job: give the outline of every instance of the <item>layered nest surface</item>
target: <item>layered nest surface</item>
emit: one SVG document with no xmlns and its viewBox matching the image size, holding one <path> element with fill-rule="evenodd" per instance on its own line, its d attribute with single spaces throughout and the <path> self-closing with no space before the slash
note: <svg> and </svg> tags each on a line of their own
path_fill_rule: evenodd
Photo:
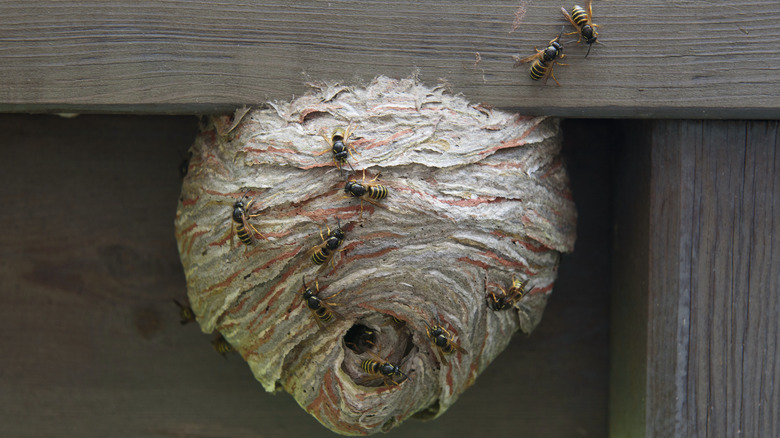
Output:
<svg viewBox="0 0 780 438">
<path fill-rule="evenodd" d="M 238 112 L 235 116 L 206 118 L 195 142 L 176 217 L 176 234 L 193 310 L 204 333 L 219 331 L 244 359 L 267 391 L 287 391 L 326 427 L 343 434 L 360 435 L 386 431 L 410 416 L 429 418 L 441 415 L 507 345 L 518 329 L 529 334 L 539 322 L 556 275 L 559 253 L 573 250 L 576 214 L 560 154 L 559 121 L 543 117 L 526 117 L 472 104 L 440 87 L 430 89 L 411 79 L 378 78 L 366 88 L 321 85 L 291 103 L 273 103 L 264 109 Z M 348 181 L 367 189 L 361 198 L 345 192 Z"/>
</svg>

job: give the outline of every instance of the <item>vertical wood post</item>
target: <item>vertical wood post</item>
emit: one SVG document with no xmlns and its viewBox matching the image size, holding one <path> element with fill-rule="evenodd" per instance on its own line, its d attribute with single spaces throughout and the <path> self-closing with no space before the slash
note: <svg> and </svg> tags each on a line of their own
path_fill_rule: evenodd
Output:
<svg viewBox="0 0 780 438">
<path fill-rule="evenodd" d="M 621 161 L 617 197 L 616 269 L 613 308 L 610 425 L 612 436 L 684 437 L 737 436 L 780 436 L 780 352 L 777 348 L 780 310 L 780 160 L 777 122 L 659 121 L 631 125 L 627 150 Z M 625 213 L 632 199 L 646 199 L 648 207 Z M 646 347 L 645 364 L 635 354 Z"/>
</svg>

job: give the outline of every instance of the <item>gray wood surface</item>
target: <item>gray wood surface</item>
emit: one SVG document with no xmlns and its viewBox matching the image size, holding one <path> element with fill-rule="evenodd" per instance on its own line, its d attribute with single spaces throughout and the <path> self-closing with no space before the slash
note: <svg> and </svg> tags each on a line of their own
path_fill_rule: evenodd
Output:
<svg viewBox="0 0 780 438">
<path fill-rule="evenodd" d="M 585 60 L 586 46 L 569 44 L 574 36 L 564 36 L 569 65 L 555 68 L 560 88 L 551 81 L 545 88 L 528 78 L 528 65 L 514 69 L 512 55 L 529 55 L 555 37 L 565 23 L 559 7 L 571 7 L 575 2 L 516 0 L 477 2 L 462 0 L 423 2 L 411 0 L 369 2 L 353 0 L 274 2 L 220 1 L 48 1 L 11 0 L 0 2 L 0 111 L 196 113 L 232 110 L 236 106 L 301 95 L 309 81 L 367 82 L 377 75 L 405 77 L 417 71 L 421 80 L 432 85 L 442 78 L 473 102 L 518 109 L 525 113 L 585 117 L 780 118 L 780 1 L 766 0 L 746 2 L 645 0 L 640 2 L 595 0 L 594 22 L 601 25 L 600 41 Z"/>
<path fill-rule="evenodd" d="M 780 303 L 780 161 L 777 122 L 654 122 L 631 125 L 629 140 L 636 139 L 635 146 L 648 152 L 633 154 L 633 159 L 649 158 L 649 173 L 627 174 L 621 184 L 640 197 L 649 181 L 649 209 L 642 210 L 647 227 L 618 237 L 618 247 L 648 247 L 645 269 L 637 272 L 633 286 L 613 292 L 633 295 L 622 300 L 638 303 L 634 308 L 647 316 L 646 328 L 613 342 L 612 386 L 617 372 L 633 371 L 628 380 L 633 387 L 644 380 L 644 390 L 623 394 L 627 403 L 646 407 L 610 424 L 612 436 L 717 437 L 780 437 L 780 352 L 778 348 Z M 646 346 L 646 364 L 613 361 L 619 350 L 633 345 Z"/>
<path fill-rule="evenodd" d="M 334 437 L 285 394 L 267 395 L 241 359 L 234 355 L 224 359 L 211 349 L 210 338 L 191 325 L 180 326 L 172 298 L 185 299 L 185 283 L 174 240 L 173 219 L 181 185 L 178 167 L 196 133 L 197 121 L 194 117 L 81 116 L 71 119 L 49 116 L 1 115 L 0 130 L 5 136 L 0 152 L 0 200 L 0 358 L 0 437 L 247 437 Z M 566 158 L 570 165 L 576 203 L 581 203 L 577 251 L 561 260 L 559 278 L 540 327 L 529 337 L 516 337 L 509 347 L 443 417 L 427 423 L 411 420 L 386 436 L 430 438 L 468 436 L 600 437 L 606 435 L 608 345 L 607 334 L 610 216 L 609 201 L 609 142 L 610 122 L 569 121 L 564 124 Z M 591 148 L 579 148 L 579 140 L 586 140 Z"/>
</svg>

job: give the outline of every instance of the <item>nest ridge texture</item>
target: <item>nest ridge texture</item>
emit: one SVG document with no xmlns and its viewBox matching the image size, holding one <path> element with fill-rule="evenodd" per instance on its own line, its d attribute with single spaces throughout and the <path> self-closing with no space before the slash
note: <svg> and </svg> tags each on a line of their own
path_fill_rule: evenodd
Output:
<svg viewBox="0 0 780 438">
<path fill-rule="evenodd" d="M 431 418 L 442 414 L 504 348 L 518 329 L 528 334 L 538 324 L 556 276 L 559 254 L 574 249 L 576 213 L 559 154 L 560 138 L 557 119 L 516 115 L 469 103 L 444 87 L 428 88 L 413 79 L 396 80 L 380 77 L 363 89 L 325 83 L 290 103 L 273 102 L 265 109 L 206 119 L 194 145 L 176 216 L 176 235 L 187 281 L 190 302 L 203 332 L 219 331 L 238 352 L 267 391 L 286 390 L 327 428 L 345 435 L 362 435 L 388 430 L 409 417 Z M 528 280 L 527 294 L 510 310 L 492 311 L 485 302 L 489 291 L 508 290 L 514 278 Z M 248 221 L 262 236 L 254 235 L 251 246 L 240 243 L 230 222 L 235 201 L 251 201 Z M 355 148 L 344 166 L 336 166 L 327 139 L 335 128 L 347 129 L 351 124 L 355 130 L 345 142 Z M 338 226 L 344 231 L 344 240 L 330 261 L 318 266 L 311 261 L 312 250 Z M 362 201 L 344 194 L 347 179 L 387 186 L 387 198 Z M 332 311 L 333 319 L 319 322 L 301 298 L 305 283 Z M 465 351 L 446 355 L 431 341 L 430 328 L 443 327 L 452 343 Z M 365 360 L 395 365 L 402 373 L 390 378 L 366 371 Z"/>
</svg>

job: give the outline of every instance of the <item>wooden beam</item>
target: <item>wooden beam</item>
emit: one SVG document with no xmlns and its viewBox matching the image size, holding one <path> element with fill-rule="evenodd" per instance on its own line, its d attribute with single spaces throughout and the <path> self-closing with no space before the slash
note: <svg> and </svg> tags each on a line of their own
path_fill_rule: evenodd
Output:
<svg viewBox="0 0 780 438">
<path fill-rule="evenodd" d="M 477 3 L 465 0 L 426 2 L 410 0 L 369 2 L 352 0 L 278 2 L 118 0 L 96 1 L 8 1 L 0 2 L 0 111 L 173 113 L 226 112 L 245 104 L 257 104 L 302 94 L 308 81 L 366 82 L 378 75 L 405 77 L 416 71 L 422 81 L 433 84 L 442 78 L 469 99 L 527 113 L 580 117 L 780 118 L 780 3 L 774 0 L 757 0 L 746 4 L 649 0 L 641 2 L 595 1 L 593 7 L 594 21 L 601 25 L 599 40 L 585 59 L 586 45 L 573 45 L 574 35 L 562 37 L 569 65 L 555 68 L 560 87 L 551 82 L 544 88 L 528 77 L 528 65 L 514 69 L 512 55 L 528 55 L 555 37 L 566 24 L 559 7 L 576 3 L 505 0 Z"/>
<path fill-rule="evenodd" d="M 634 234 L 618 234 L 618 246 L 642 248 L 648 242 L 645 269 L 637 271 L 632 286 L 613 291 L 624 296 L 647 321 L 644 329 L 636 329 L 629 325 L 613 326 L 613 335 L 626 328 L 633 333 L 613 341 L 612 386 L 627 367 L 635 371 L 628 381 L 632 386 L 639 381 L 644 389 L 625 394 L 628 406 L 645 406 L 627 414 L 619 404 L 612 403 L 611 435 L 615 437 L 632 436 L 780 436 L 780 392 L 776 388 L 780 378 L 780 324 L 780 160 L 777 122 L 655 122 L 633 127 L 632 132 L 647 139 L 630 145 L 647 151 L 632 156 L 650 158 L 649 179 L 639 173 L 620 182 L 641 196 L 645 182 L 649 181 L 649 209 L 644 229 L 640 226 Z M 646 345 L 645 364 L 615 360 L 622 348 Z M 613 320 L 620 320 L 621 307 L 613 308 Z M 630 323 L 643 323 L 641 318 Z"/>
</svg>

